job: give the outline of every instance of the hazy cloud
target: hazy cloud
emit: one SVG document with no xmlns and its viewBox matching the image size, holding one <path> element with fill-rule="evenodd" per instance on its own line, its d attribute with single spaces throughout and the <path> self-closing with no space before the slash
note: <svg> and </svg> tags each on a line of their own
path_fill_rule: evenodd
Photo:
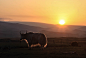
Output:
<svg viewBox="0 0 86 58">
<path fill-rule="evenodd" d="M 33 16 L 21 15 L 10 15 L 8 16 L 15 17 L 33 17 Z"/>
<path fill-rule="evenodd" d="M 10 15 L 8 16 L 14 17 L 18 17 L 29 18 L 47 18 L 49 17 L 43 16 L 36 16 L 24 15 Z"/>
<path fill-rule="evenodd" d="M 0 21 L 9 21 L 13 19 L 7 18 L 0 18 Z"/>
</svg>

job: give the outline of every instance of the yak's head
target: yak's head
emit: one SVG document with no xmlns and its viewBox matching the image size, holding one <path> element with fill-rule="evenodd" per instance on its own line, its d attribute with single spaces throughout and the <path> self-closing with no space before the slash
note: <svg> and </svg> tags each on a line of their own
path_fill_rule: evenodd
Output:
<svg viewBox="0 0 86 58">
<path fill-rule="evenodd" d="M 27 33 L 25 34 L 23 34 L 20 32 L 21 37 L 20 40 L 26 39 L 27 37 Z"/>
</svg>

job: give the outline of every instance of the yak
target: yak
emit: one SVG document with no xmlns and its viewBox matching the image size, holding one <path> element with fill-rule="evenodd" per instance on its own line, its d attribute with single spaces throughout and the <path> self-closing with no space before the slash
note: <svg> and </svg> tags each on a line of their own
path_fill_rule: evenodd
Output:
<svg viewBox="0 0 86 58">
<path fill-rule="evenodd" d="M 21 39 L 20 37 L 21 42 L 23 40 L 25 40 L 28 45 L 29 49 L 31 49 L 31 45 L 40 44 L 41 47 L 43 48 L 47 46 L 47 40 L 46 36 L 42 33 L 37 33 L 29 32 L 27 33 L 26 31 L 26 34 L 22 34 L 20 31 Z"/>
</svg>

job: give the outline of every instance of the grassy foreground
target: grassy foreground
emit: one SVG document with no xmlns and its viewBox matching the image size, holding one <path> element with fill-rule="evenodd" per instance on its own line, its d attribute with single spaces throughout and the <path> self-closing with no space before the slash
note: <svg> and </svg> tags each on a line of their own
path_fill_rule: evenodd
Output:
<svg viewBox="0 0 86 58">
<path fill-rule="evenodd" d="M 25 41 L 22 41 L 20 45 L 20 41 L 17 39 L 18 40 L 13 39 L 15 40 L 7 39 L 0 39 L 0 58 L 58 58 L 56 57 L 61 58 L 86 58 L 86 38 L 79 38 L 65 37 L 67 38 L 61 37 L 63 38 L 48 38 L 48 46 L 43 50 L 39 47 L 33 47 L 30 51 L 27 47 L 27 45 Z M 76 42 L 74 41 L 78 42 L 78 46 L 71 46 L 71 43 L 74 42 Z"/>
</svg>

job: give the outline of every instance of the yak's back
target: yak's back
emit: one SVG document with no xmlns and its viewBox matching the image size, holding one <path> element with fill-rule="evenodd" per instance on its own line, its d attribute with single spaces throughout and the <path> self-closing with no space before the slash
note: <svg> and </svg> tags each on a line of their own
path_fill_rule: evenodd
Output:
<svg viewBox="0 0 86 58">
<path fill-rule="evenodd" d="M 33 44 L 37 44 L 38 43 L 42 45 L 45 45 L 47 43 L 47 39 L 45 35 L 42 33 L 34 33 L 30 32 L 28 33 L 27 34 L 28 42 Z"/>
</svg>

